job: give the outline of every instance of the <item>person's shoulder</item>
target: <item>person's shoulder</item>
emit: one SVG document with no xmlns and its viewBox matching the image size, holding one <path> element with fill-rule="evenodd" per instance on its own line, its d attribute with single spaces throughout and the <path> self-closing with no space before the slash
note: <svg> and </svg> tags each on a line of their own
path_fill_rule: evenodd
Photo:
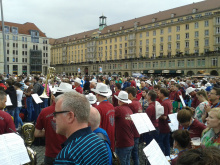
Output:
<svg viewBox="0 0 220 165">
<path fill-rule="evenodd" d="M 2 119 L 12 120 L 12 118 L 10 114 L 4 111 L 0 110 L 0 117 L 4 118 Z"/>
</svg>

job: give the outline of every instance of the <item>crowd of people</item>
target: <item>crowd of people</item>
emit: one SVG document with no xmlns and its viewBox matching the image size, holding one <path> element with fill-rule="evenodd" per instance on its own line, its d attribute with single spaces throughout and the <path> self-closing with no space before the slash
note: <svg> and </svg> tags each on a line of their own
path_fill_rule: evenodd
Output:
<svg viewBox="0 0 220 165">
<path fill-rule="evenodd" d="M 34 137 L 45 137 L 45 164 L 113 164 L 115 160 L 114 151 L 119 159 L 121 165 L 129 165 L 131 161 L 136 165 L 140 165 L 139 154 L 140 142 L 147 146 L 154 138 L 166 157 L 172 155 L 171 164 L 176 165 L 189 164 L 195 160 L 201 164 L 209 159 L 213 164 L 218 161 L 220 156 L 214 158 L 209 155 L 220 149 L 220 80 L 216 78 L 204 78 L 200 80 L 195 78 L 187 77 L 163 78 L 165 77 L 146 77 L 142 78 L 134 77 L 86 76 L 83 77 L 63 76 L 56 75 L 55 78 L 47 80 L 45 76 L 36 75 L 34 76 L 8 76 L 0 75 L 0 134 L 19 131 L 24 122 L 31 122 L 35 124 Z M 136 113 L 146 113 L 155 127 L 155 131 L 143 134 L 139 134 L 130 116 Z M 169 126 L 170 120 L 169 115 L 177 112 L 177 119 L 179 123 L 179 129 L 172 133 Z M 49 98 L 42 98 L 42 103 L 36 103 L 31 94 L 35 94 L 41 96 L 44 92 Z M 200 146 L 195 146 L 192 142 L 192 138 L 200 138 Z M 158 104 L 163 107 L 163 113 L 158 116 Z M 11 101 L 12 105 L 6 105 L 6 95 L 8 95 Z"/>
</svg>

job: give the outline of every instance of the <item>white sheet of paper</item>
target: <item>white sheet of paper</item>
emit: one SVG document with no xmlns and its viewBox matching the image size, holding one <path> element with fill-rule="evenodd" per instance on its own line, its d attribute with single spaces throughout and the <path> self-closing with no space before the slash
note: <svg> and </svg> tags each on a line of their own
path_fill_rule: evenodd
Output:
<svg viewBox="0 0 220 165">
<path fill-rule="evenodd" d="M 14 164 L 12 165 L 17 165 L 24 164 L 30 162 L 30 160 L 27 151 L 26 147 L 25 147 L 23 139 L 18 135 L 14 133 L 10 133 L 6 134 L 0 135 L 0 144 L 1 148 L 0 153 L 0 162 L 4 162 L 4 164 L 9 165 Z"/>
<path fill-rule="evenodd" d="M 174 114 L 169 114 L 168 116 L 171 122 L 169 123 L 168 124 L 170 128 L 171 132 L 173 132 L 177 130 L 178 130 L 179 126 L 179 123 L 177 119 L 177 113 L 172 113 Z"/>
<path fill-rule="evenodd" d="M 50 91 L 54 94 L 57 92 L 58 87 L 55 87 L 49 86 Z"/>
<path fill-rule="evenodd" d="M 37 95 L 39 94 L 31 94 L 36 104 L 42 103 L 43 102 L 39 96 Z"/>
<path fill-rule="evenodd" d="M 13 105 L 10 98 L 8 94 L 7 93 L 7 97 L 6 106 L 12 106 Z"/>
<path fill-rule="evenodd" d="M 155 128 L 152 123 L 150 119 L 146 113 L 138 113 L 130 115 L 131 118 L 139 134 L 145 133 L 147 132 L 154 131 L 155 129 Z"/>
<path fill-rule="evenodd" d="M 170 165 L 170 164 L 163 153 L 156 141 L 153 139 L 148 146 L 146 146 L 143 150 L 149 161 L 151 165 Z"/>
<path fill-rule="evenodd" d="M 182 103 L 183 107 L 186 107 L 186 105 L 183 99 L 182 95 L 179 95 L 179 97 Z"/>
</svg>

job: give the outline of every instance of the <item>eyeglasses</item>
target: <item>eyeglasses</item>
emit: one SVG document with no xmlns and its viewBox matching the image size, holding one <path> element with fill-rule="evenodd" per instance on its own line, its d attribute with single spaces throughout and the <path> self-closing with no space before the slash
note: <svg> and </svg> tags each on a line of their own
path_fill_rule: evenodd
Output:
<svg viewBox="0 0 220 165">
<path fill-rule="evenodd" d="M 210 95 L 216 95 L 216 93 L 210 93 Z"/>
<path fill-rule="evenodd" d="M 71 111 L 58 111 L 60 112 L 54 112 L 53 115 L 56 119 L 56 117 L 57 113 L 58 114 L 70 112 Z"/>
</svg>

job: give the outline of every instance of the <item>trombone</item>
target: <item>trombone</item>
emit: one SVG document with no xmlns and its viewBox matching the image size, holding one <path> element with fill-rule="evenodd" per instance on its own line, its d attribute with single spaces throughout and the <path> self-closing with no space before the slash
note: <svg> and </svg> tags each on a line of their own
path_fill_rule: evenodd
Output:
<svg viewBox="0 0 220 165">
<path fill-rule="evenodd" d="M 56 69 L 53 67 L 49 67 L 48 70 L 48 72 L 45 84 L 44 90 L 42 94 L 43 95 L 38 96 L 41 98 L 50 98 L 48 97 L 46 91 L 47 93 L 47 89 L 48 79 L 53 78 L 54 75 L 52 74 L 54 74 Z"/>
</svg>

